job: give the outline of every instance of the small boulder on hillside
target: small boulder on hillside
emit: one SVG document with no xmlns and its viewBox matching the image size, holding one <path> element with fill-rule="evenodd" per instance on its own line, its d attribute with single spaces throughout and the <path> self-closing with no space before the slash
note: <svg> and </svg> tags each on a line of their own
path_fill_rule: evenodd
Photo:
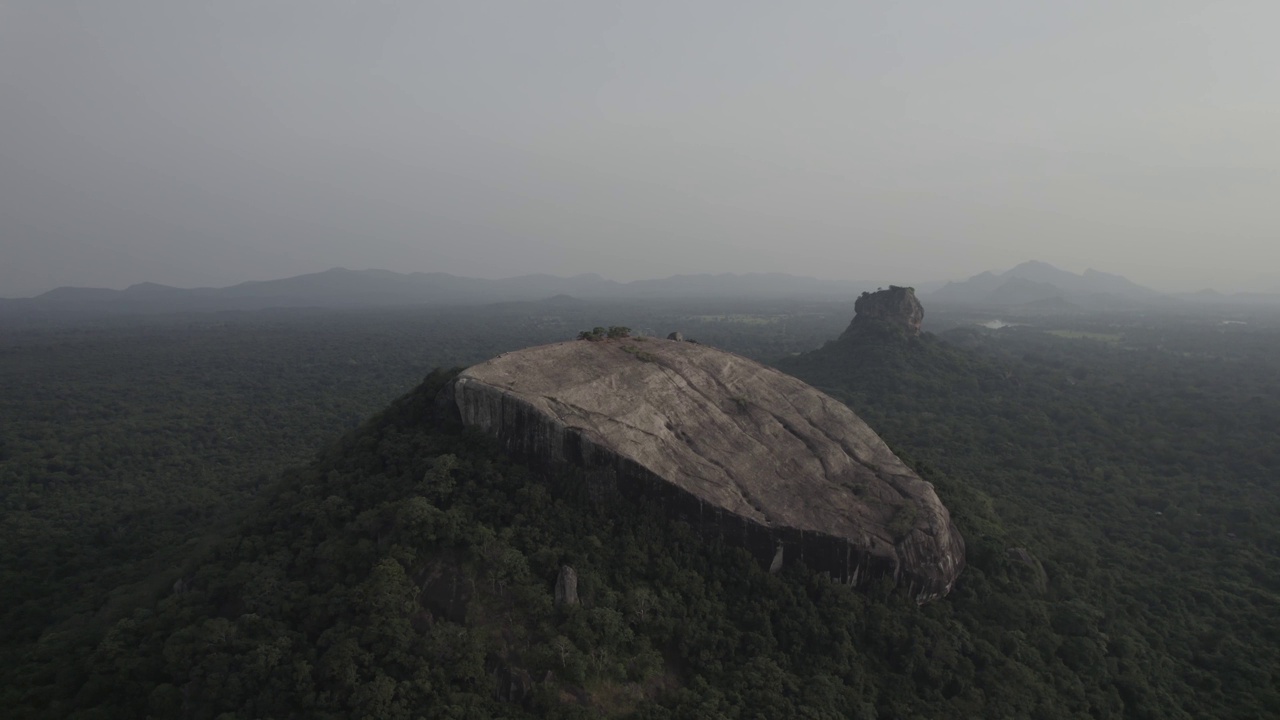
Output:
<svg viewBox="0 0 1280 720">
<path fill-rule="evenodd" d="M 563 565 L 558 575 L 555 586 L 555 605 L 559 607 L 577 605 L 579 601 L 577 590 L 577 575 L 574 567 Z"/>
<path fill-rule="evenodd" d="M 1034 587 L 1040 593 L 1047 591 L 1048 575 L 1038 558 L 1025 548 L 1009 548 L 1006 553 L 1012 560 L 1028 570 Z"/>
</svg>

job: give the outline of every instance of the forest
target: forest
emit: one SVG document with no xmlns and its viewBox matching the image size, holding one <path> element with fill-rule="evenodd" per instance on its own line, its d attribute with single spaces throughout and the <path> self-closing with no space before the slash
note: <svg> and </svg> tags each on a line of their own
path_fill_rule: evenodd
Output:
<svg viewBox="0 0 1280 720">
<path fill-rule="evenodd" d="M 1280 485 L 1280 318 L 1263 312 L 1041 316 L 990 329 L 985 316 L 929 310 L 923 337 L 885 335 L 836 340 L 853 314 L 848 303 L 587 303 L 563 299 L 482 307 L 196 314 L 0 329 L 0 613 L 0 702 L 10 717 L 421 718 L 541 717 L 1174 718 L 1280 716 Z M 532 469 L 432 412 L 434 394 L 454 369 L 518 347 L 569 339 L 597 325 L 662 336 L 671 331 L 780 367 L 848 404 L 937 489 L 968 543 L 968 566 L 950 597 L 919 608 L 884 584 L 860 593 L 799 567 L 772 576 L 741 551 L 700 537 L 654 508 L 603 505 L 571 474 Z M 556 605 L 553 587 L 565 564 L 578 573 L 580 604 Z"/>
</svg>

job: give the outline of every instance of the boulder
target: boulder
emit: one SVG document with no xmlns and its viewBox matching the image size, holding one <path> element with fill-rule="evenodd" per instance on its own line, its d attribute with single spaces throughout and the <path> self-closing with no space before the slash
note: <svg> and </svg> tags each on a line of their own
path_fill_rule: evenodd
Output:
<svg viewBox="0 0 1280 720">
<path fill-rule="evenodd" d="M 577 592 L 577 574 L 573 567 L 564 564 L 558 574 L 554 591 L 555 603 L 556 607 L 570 606 L 580 604 Z"/>
<path fill-rule="evenodd" d="M 632 338 L 597 342 L 573 341 L 515 351 L 462 371 L 442 393 L 440 401 L 466 425 L 497 437 L 511 452 L 541 462 L 576 469 L 595 499 L 643 498 L 657 502 L 673 515 L 748 549 L 766 566 L 797 561 L 858 586 L 876 577 L 890 576 L 921 603 L 947 594 L 964 566 L 964 541 L 931 484 L 916 476 L 850 408 L 793 377 L 734 354 L 694 343 Z"/>
</svg>

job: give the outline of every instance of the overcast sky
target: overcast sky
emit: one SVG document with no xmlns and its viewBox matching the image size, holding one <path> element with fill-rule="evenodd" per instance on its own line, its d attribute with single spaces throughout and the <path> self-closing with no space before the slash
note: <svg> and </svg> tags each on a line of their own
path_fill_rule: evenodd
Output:
<svg viewBox="0 0 1280 720">
<path fill-rule="evenodd" d="M 0 296 L 20 296 L 67 284 L 120 287 L 143 280 L 186 286 L 280 277 L 335 267 L 436 271 L 483 277 L 594 272 L 620 280 L 693 272 L 779 271 L 812 276 L 922 284 L 1039 259 L 1076 272 L 1094 266 L 1160 289 L 1280 289 L 1280 3 L 1187 1 L 733 2 L 365 2 L 236 0 L 0 0 Z"/>
</svg>

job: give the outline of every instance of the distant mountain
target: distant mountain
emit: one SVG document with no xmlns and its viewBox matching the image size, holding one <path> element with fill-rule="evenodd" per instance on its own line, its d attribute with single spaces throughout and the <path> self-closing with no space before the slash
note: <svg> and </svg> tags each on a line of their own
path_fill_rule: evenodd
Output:
<svg viewBox="0 0 1280 720">
<path fill-rule="evenodd" d="M 1181 293 L 1170 296 L 1172 300 L 1200 305 L 1245 306 L 1275 306 L 1280 305 L 1280 293 L 1248 292 L 1222 293 L 1212 289 L 1207 289 L 1192 293 Z"/>
<path fill-rule="evenodd" d="M 493 280 L 463 277 L 442 273 L 400 273 L 384 270 L 352 270 L 337 268 L 327 271 L 274 280 L 246 282 L 223 288 L 178 288 L 145 282 L 122 290 L 62 287 L 32 298 L 0 301 L 0 313 L 37 315 L 47 313 L 100 314 L 136 314 L 313 307 L 361 307 L 407 305 L 458 305 L 541 300 L 565 296 L 581 299 L 754 298 L 851 299 L 872 284 L 817 279 L 776 273 L 752 274 L 684 275 L 622 283 L 591 274 L 563 277 L 540 274 Z"/>
<path fill-rule="evenodd" d="M 942 304 L 984 306 L 1011 308 L 1026 306 L 1030 309 L 1062 304 L 1091 308 L 1131 307 L 1135 304 L 1160 299 L 1160 293 L 1137 284 L 1121 276 L 1090 269 L 1081 274 L 1065 271 L 1043 262 L 1028 261 L 1002 273 L 985 272 L 961 282 L 951 282 L 929 295 L 930 300 Z"/>
</svg>

